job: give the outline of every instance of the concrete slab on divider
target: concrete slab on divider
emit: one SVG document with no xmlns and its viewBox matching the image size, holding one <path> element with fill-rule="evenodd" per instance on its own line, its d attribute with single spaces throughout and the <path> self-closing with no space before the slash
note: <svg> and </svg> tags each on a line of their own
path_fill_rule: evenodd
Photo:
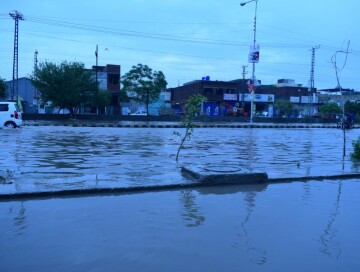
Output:
<svg viewBox="0 0 360 272">
<path fill-rule="evenodd" d="M 253 173 L 249 173 L 243 170 L 239 166 L 235 165 L 186 165 L 181 168 L 182 174 L 186 177 L 201 183 L 209 185 L 224 184 L 255 184 L 269 181 L 267 173 L 263 172 Z"/>
</svg>

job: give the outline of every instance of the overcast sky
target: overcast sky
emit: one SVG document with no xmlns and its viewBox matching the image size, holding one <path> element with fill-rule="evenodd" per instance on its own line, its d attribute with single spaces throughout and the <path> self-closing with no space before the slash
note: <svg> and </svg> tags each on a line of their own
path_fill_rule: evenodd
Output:
<svg viewBox="0 0 360 272">
<path fill-rule="evenodd" d="M 0 6 L 0 29 L 1 33 L 0 54 L 0 77 L 12 80 L 14 34 L 14 20 L 10 17 L 9 12 L 16 10 L 22 13 L 25 19 L 19 23 L 19 77 L 28 76 L 32 73 L 34 65 L 34 52 L 38 49 L 38 62 L 49 61 L 59 63 L 65 60 L 83 62 L 88 69 L 95 64 L 95 48 L 99 45 L 99 65 L 120 64 L 122 76 L 134 65 L 141 63 L 165 74 L 169 87 L 175 87 L 184 83 L 207 76 L 214 80 L 224 81 L 242 78 L 242 66 L 247 65 L 249 46 L 253 43 L 255 6 L 255 1 L 241 7 L 239 0 L 109 0 L 105 1 L 63 0 L 3 0 Z M 293 79 L 299 84 L 307 86 L 310 79 L 311 48 L 320 45 L 316 52 L 315 67 L 315 85 L 318 89 L 333 88 L 337 85 L 334 68 L 331 59 L 337 50 L 346 49 L 346 44 L 350 40 L 350 50 L 345 67 L 339 74 L 342 87 L 360 91 L 360 0 L 258 0 L 257 19 L 257 41 L 260 46 L 260 61 L 256 66 L 256 78 L 262 80 L 262 84 L 276 84 L 278 79 Z M 346 55 L 340 52 L 337 56 L 338 66 L 342 66 Z M 252 66 L 248 65 L 246 78 L 251 77 Z"/>
</svg>

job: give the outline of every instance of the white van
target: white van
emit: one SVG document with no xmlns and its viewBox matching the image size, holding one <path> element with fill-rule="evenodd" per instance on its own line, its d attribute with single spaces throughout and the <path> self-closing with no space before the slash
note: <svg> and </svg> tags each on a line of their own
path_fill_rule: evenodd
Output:
<svg viewBox="0 0 360 272">
<path fill-rule="evenodd" d="M 6 102 L 0 102 L 0 127 L 6 127 L 13 128 L 20 127 L 22 123 L 22 118 L 21 113 L 16 102 L 8 102 L 4 101 Z"/>
</svg>

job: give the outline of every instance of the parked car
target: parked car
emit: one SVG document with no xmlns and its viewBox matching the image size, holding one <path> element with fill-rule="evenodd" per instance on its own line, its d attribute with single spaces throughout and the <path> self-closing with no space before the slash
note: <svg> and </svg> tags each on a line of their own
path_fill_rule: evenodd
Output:
<svg viewBox="0 0 360 272">
<path fill-rule="evenodd" d="M 134 113 L 130 114 L 131 115 L 146 116 L 147 116 L 147 112 L 144 110 L 139 110 Z"/>
<path fill-rule="evenodd" d="M 21 113 L 16 102 L 0 102 L 0 127 L 6 127 L 13 128 L 20 127 L 22 124 L 22 118 Z"/>
</svg>

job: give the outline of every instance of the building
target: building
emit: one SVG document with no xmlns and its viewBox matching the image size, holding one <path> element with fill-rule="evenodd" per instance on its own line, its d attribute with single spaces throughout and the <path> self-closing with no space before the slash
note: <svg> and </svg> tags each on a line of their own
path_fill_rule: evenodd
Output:
<svg viewBox="0 0 360 272">
<path fill-rule="evenodd" d="M 205 96 L 207 100 L 203 105 L 203 113 L 210 116 L 249 116 L 251 108 L 251 103 L 252 97 L 249 89 L 253 86 L 249 80 L 240 79 L 229 81 L 213 81 L 209 80 L 197 80 L 186 83 L 182 86 L 174 88 L 170 88 L 171 94 L 171 100 L 172 106 L 179 115 L 185 112 L 184 108 L 186 101 L 191 95 L 198 94 Z M 316 93 L 316 88 L 311 95 L 309 90 L 301 85 L 290 79 L 279 79 L 276 85 L 260 85 L 261 81 L 258 82 L 260 86 L 255 86 L 255 94 L 253 98 L 254 106 L 254 116 L 265 116 L 272 117 L 277 115 L 275 105 L 276 100 L 286 100 L 292 103 L 294 111 L 293 115 L 297 116 L 302 115 L 313 115 L 317 113 L 317 109 L 318 99 Z"/>
<path fill-rule="evenodd" d="M 119 100 L 120 94 L 120 65 L 113 65 L 109 64 L 105 66 L 98 66 L 97 70 L 99 86 L 100 90 L 105 90 L 111 93 L 111 102 L 107 109 L 108 114 L 120 114 L 120 104 Z M 30 78 L 23 77 L 18 79 L 18 93 L 20 97 L 23 107 L 24 113 L 53 113 L 53 108 L 51 107 L 51 103 L 44 104 L 39 100 L 39 96 L 36 89 L 32 84 Z M 11 93 L 13 81 L 5 81 L 8 87 L 7 91 L 8 93 L 8 100 L 12 99 L 11 98 Z M 94 78 L 96 71 L 94 68 Z M 67 113 L 66 109 L 63 113 Z M 86 111 L 81 112 L 86 114 Z"/>
<path fill-rule="evenodd" d="M 36 90 L 34 86 L 32 84 L 30 79 L 25 77 L 20 77 L 22 78 L 18 78 L 17 85 L 18 83 L 18 94 L 20 98 L 22 105 L 24 114 L 25 113 L 37 113 L 38 111 L 36 95 Z M 8 96 L 7 100 L 11 100 L 11 91 L 13 87 L 13 82 L 12 80 L 10 81 L 6 81 L 7 87 Z M 14 99 L 17 99 L 17 94 L 14 94 Z"/>
<path fill-rule="evenodd" d="M 245 88 L 245 81 L 237 82 L 215 81 L 207 80 L 196 80 L 183 84 L 183 86 L 168 89 L 171 93 L 171 103 L 173 108 L 177 114 L 181 114 L 185 111 L 184 107 L 187 99 L 194 94 L 200 94 L 206 97 L 208 99 L 204 104 L 204 108 L 203 110 L 205 114 L 213 116 L 224 116 L 233 112 L 235 108 L 239 108 L 241 106 L 239 102 L 239 95 L 241 91 L 241 87 Z"/>
<path fill-rule="evenodd" d="M 121 73 L 121 69 L 120 65 L 107 64 L 106 66 L 93 66 L 94 72 L 95 73 L 94 77 L 96 77 L 96 72 L 100 90 L 105 90 L 111 93 L 111 102 L 107 109 L 107 114 L 120 114 L 120 85 Z"/>
</svg>

